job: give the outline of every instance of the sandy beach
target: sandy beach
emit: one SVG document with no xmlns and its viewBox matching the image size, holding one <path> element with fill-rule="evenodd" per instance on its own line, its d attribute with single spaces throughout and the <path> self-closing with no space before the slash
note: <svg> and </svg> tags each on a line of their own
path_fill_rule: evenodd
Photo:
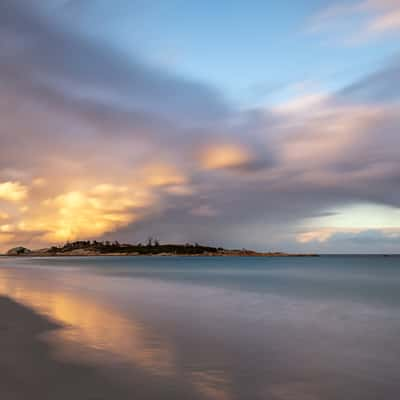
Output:
<svg viewBox="0 0 400 400">
<path fill-rule="evenodd" d="M 398 393 L 400 306 L 400 275 L 398 257 L 366 256 L 324 256 L 315 258 L 272 258 L 144 257 L 20 258 L 0 259 L 0 400 L 130 399 L 253 400 L 347 399 L 358 400 L 393 399 Z"/>
<path fill-rule="evenodd" d="M 170 385 L 167 380 L 158 380 L 137 369 L 132 375 L 116 367 L 108 368 L 97 367 L 75 359 L 64 360 L 56 356 L 57 350 L 46 337 L 49 333 L 62 327 L 7 297 L 0 296 L 0 400 L 94 400 L 171 399 L 186 398 L 199 399 L 204 397 L 192 392 L 185 386 Z"/>
<path fill-rule="evenodd" d="M 50 346 L 40 337 L 50 330 L 57 329 L 57 325 L 36 314 L 31 310 L 20 305 L 5 297 L 0 297 L 0 313 L 1 317 L 0 326 L 0 398 L 6 400 L 35 400 L 56 399 L 60 400 L 75 399 L 95 400 L 104 399 L 132 399 L 132 391 L 108 380 L 104 373 L 93 368 L 77 364 L 68 363 L 57 360 L 52 356 Z"/>
</svg>

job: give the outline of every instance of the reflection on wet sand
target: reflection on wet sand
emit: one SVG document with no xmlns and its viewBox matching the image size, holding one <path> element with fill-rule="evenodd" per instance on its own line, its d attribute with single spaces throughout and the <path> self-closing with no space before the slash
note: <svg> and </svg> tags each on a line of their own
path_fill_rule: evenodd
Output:
<svg viewBox="0 0 400 400">
<path fill-rule="evenodd" d="M 51 333 L 48 338 L 55 346 L 56 355 L 63 358 L 74 359 L 97 364 L 106 363 L 113 363 L 126 366 L 130 364 L 156 376 L 172 379 L 183 379 L 200 398 L 220 400 L 227 400 L 231 398 L 227 393 L 228 380 L 222 372 L 205 371 L 193 372 L 182 370 L 177 364 L 174 347 L 165 337 L 150 329 L 139 321 L 130 313 L 128 318 L 108 304 L 101 304 L 79 292 L 67 290 L 56 282 L 51 288 L 38 282 L 18 277 L 10 269 L 0 269 L 0 294 L 7 296 L 33 309 L 51 319 L 61 324 L 64 328 Z M 86 278 L 81 275 L 75 278 L 81 280 Z M 74 277 L 68 276 L 69 284 Z"/>
<path fill-rule="evenodd" d="M 174 375 L 174 368 L 173 351 L 163 338 L 150 331 L 137 321 L 132 320 L 132 315 L 128 320 L 108 306 L 100 306 L 89 299 L 79 294 L 60 291 L 54 288 L 50 291 L 46 291 L 30 286 L 26 280 L 11 280 L 5 270 L 0 272 L 0 292 L 36 310 L 66 327 L 56 332 L 60 343 L 77 345 L 94 350 L 93 355 L 102 353 L 106 356 L 110 356 L 122 362 L 131 362 L 140 367 L 160 375 Z"/>
<path fill-rule="evenodd" d="M 397 258 L 325 256 L 318 259 L 287 260 L 183 258 L 81 258 L 28 259 L 0 258 L 0 291 L 66 325 L 52 338 L 50 351 L 62 349 L 73 361 L 91 361 L 90 367 L 117 384 L 112 387 L 128 387 L 129 398 L 163 399 L 272 400 L 360 399 L 368 400 L 397 398 L 400 390 L 398 377 L 400 344 L 398 338 L 399 330 L 400 278 Z M 67 365 L 77 364 L 60 359 Z"/>
</svg>

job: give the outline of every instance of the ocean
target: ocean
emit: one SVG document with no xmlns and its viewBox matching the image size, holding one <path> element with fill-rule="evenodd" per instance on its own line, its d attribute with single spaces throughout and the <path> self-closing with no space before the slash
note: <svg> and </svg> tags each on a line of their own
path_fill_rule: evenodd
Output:
<svg viewBox="0 0 400 400">
<path fill-rule="evenodd" d="M 201 257 L 132 257 L 0 258 L 0 295 L 6 295 L 61 324 L 63 328 L 49 333 L 46 337 L 58 359 L 95 366 L 124 384 L 131 384 L 135 398 L 244 400 L 344 400 L 395 399 L 400 396 L 400 256 L 322 256 L 293 258 Z"/>
</svg>

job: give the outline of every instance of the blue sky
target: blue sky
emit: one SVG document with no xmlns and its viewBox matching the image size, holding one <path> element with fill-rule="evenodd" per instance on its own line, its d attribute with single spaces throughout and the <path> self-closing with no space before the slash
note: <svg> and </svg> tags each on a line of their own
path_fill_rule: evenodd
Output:
<svg viewBox="0 0 400 400">
<path fill-rule="evenodd" d="M 186 77 L 207 82 L 219 88 L 226 96 L 244 106 L 272 101 L 285 95 L 289 88 L 300 82 L 307 82 L 311 85 L 318 85 L 325 91 L 339 88 L 377 68 L 398 49 L 398 35 L 385 36 L 384 40 L 377 39 L 362 41 L 356 44 L 347 44 L 342 36 L 335 31 L 314 33 L 310 31 L 314 17 L 333 5 L 332 1 L 297 1 L 295 5 L 290 1 L 273 2 L 263 1 L 209 1 L 198 2 L 177 0 L 144 2 L 133 2 L 116 0 L 114 10 L 110 13 L 109 2 L 93 1 L 79 7 L 79 14 L 83 8 L 86 12 L 80 19 L 80 29 L 88 35 L 95 35 L 121 51 L 128 57 L 132 55 L 136 58 L 138 53 L 152 64 L 167 68 Z M 76 22 L 77 8 L 71 7 L 71 15 Z M 343 2 L 347 6 L 361 2 Z"/>
<path fill-rule="evenodd" d="M 216 1 L 45 0 L 41 1 L 3 0 L 0 4 L 0 85 L 0 250 L 19 244 L 35 247 L 71 240 L 106 238 L 132 242 L 154 235 L 162 241 L 192 241 L 226 246 L 274 250 L 332 252 L 399 252 L 400 235 L 400 137 L 400 0 L 308 1 Z"/>
</svg>

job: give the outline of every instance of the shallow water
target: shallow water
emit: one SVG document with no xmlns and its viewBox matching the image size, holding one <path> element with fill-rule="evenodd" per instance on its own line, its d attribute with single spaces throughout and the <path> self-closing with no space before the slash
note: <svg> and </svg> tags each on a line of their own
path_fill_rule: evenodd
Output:
<svg viewBox="0 0 400 400">
<path fill-rule="evenodd" d="M 171 388 L 183 398 L 204 399 L 269 399 L 276 400 L 397 399 L 400 386 L 400 257 L 364 256 L 325 256 L 316 258 L 221 258 L 175 257 L 120 257 L 24 259 L 0 258 L 0 292 L 29 306 L 64 325 L 64 329 L 49 335 L 56 357 L 96 365 L 136 386 L 148 382 L 164 388 L 166 394 Z"/>
</svg>

